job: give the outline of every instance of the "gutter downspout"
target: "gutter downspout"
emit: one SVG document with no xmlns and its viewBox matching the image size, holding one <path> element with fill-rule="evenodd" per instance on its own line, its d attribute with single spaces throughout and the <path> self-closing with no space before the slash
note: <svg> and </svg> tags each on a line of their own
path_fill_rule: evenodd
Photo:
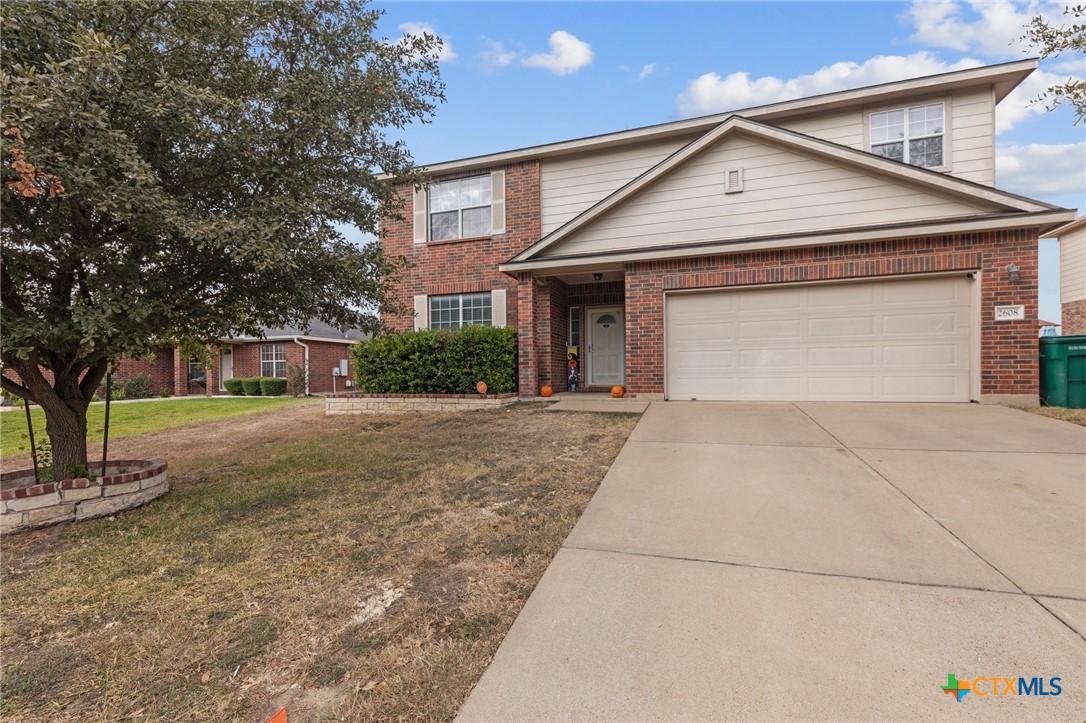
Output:
<svg viewBox="0 0 1086 723">
<path fill-rule="evenodd" d="M 304 351 L 305 390 L 305 395 L 307 398 L 310 394 L 310 389 L 309 385 L 310 379 L 310 351 L 308 345 L 301 341 L 299 337 L 294 337 L 293 342 L 303 347 Z"/>
</svg>

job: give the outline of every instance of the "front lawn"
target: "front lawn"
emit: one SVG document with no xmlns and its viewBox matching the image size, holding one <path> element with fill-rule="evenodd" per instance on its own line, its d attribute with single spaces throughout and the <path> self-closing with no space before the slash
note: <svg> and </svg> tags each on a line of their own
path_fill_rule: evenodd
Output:
<svg viewBox="0 0 1086 723">
<path fill-rule="evenodd" d="M 448 720 L 454 717 L 636 422 L 634 415 L 556 414 L 533 404 L 452 415 L 326 418 L 319 403 L 250 418 L 242 429 L 232 419 L 118 443 L 118 454 L 149 454 L 157 448 L 170 460 L 171 493 L 143 508 L 108 519 L 11 536 L 2 545 L 4 586 L 0 609 L 4 696 L 0 715 L 11 720 L 109 720 L 139 718 L 171 720 L 263 720 L 285 704 L 291 720 Z"/>
<path fill-rule="evenodd" d="M 110 441 L 117 440 L 130 436 L 157 432 L 176 427 L 268 410 L 298 401 L 292 398 L 210 398 L 205 397 L 196 399 L 172 399 L 110 404 Z M 0 457 L 29 454 L 29 447 L 25 410 L 17 409 L 0 413 Z M 88 412 L 88 441 L 100 442 L 103 437 L 105 404 L 92 404 Z M 46 439 L 44 414 L 41 408 L 34 406 L 32 410 L 32 422 L 34 426 L 36 442 Z"/>
<path fill-rule="evenodd" d="M 1086 409 L 1078 409 L 1058 407 L 1040 406 L 1027 409 L 1032 413 L 1074 423 L 1079 425 L 1086 426 Z"/>
</svg>

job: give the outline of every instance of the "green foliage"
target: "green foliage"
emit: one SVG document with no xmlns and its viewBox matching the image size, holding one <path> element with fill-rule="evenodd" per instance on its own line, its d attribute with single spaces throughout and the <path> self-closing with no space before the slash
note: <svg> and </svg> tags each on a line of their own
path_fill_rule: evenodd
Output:
<svg viewBox="0 0 1086 723">
<path fill-rule="evenodd" d="M 477 381 L 485 381 L 489 393 L 509 393 L 517 390 L 517 329 L 480 326 L 472 326 L 456 330 L 424 330 L 377 337 L 359 342 L 351 350 L 355 365 L 358 390 L 367 393 L 445 393 L 454 394 L 475 393 Z"/>
<path fill-rule="evenodd" d="M 40 437 L 36 440 L 35 449 L 37 464 L 37 479 L 41 482 L 49 481 L 53 479 L 52 456 L 52 447 L 48 437 Z"/>
<path fill-rule="evenodd" d="M 395 130 L 430 118 L 444 93 L 436 62 L 441 40 L 427 34 L 389 40 L 378 33 L 381 12 L 358 0 L 187 2 L 88 0 L 77 2 L 0 2 L 0 181 L 3 332 L 0 359 L 23 379 L 23 385 L 4 379 L 3 386 L 40 403 L 67 441 L 57 449 L 75 449 L 70 438 L 87 432 L 76 403 L 88 404 L 113 358 L 144 355 L 168 343 L 188 348 L 230 335 L 258 334 L 261 327 L 305 326 L 312 317 L 342 328 L 378 329 L 378 312 L 399 306 L 389 289 L 404 260 L 384 257 L 377 244 L 355 245 L 337 229 L 345 225 L 376 233 L 380 207 L 394 215 L 403 200 L 379 173 L 413 184 L 424 180 Z M 53 382 L 37 371 L 40 363 L 53 372 Z M 56 460 L 59 471 L 74 460 Z"/>
<path fill-rule="evenodd" d="M 150 398 L 154 396 L 151 379 L 147 374 L 139 374 L 119 385 L 123 388 L 126 398 L 133 399 L 141 399 Z"/>
<path fill-rule="evenodd" d="M 223 381 L 223 385 L 230 395 L 241 396 L 245 394 L 243 383 L 243 379 L 239 378 L 231 378 Z"/>
<path fill-rule="evenodd" d="M 308 384 L 308 376 L 304 365 L 296 363 L 292 363 L 287 366 L 286 375 L 286 393 L 292 396 L 296 397 L 305 395 Z"/>
<path fill-rule="evenodd" d="M 286 394 L 288 381 L 286 378 L 261 377 L 259 379 L 260 392 L 262 396 L 282 396 Z"/>
<path fill-rule="evenodd" d="M 1078 61 L 1080 69 L 1086 46 L 1086 5 L 1067 5 L 1062 12 L 1072 21 L 1070 25 L 1062 25 L 1047 21 L 1041 14 L 1032 18 L 1022 39 L 1027 40 L 1042 59 L 1059 57 L 1065 54 Z M 1036 102 L 1044 102 L 1050 111 L 1066 101 L 1073 109 L 1075 114 L 1075 124 L 1086 122 L 1086 81 L 1069 76 L 1066 81 L 1052 85 L 1042 93 Z"/>
<path fill-rule="evenodd" d="M 260 377 L 249 377 L 238 380 L 242 383 L 243 393 L 247 396 L 261 396 L 262 392 L 261 391 Z"/>
<path fill-rule="evenodd" d="M 170 389 L 164 386 L 159 393 L 159 397 L 164 398 L 168 398 L 172 396 L 172 393 Z"/>
</svg>

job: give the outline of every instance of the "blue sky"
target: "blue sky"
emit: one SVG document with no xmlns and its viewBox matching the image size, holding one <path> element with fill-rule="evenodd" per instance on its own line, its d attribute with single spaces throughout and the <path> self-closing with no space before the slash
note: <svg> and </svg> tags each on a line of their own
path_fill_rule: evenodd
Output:
<svg viewBox="0 0 1086 723">
<path fill-rule="evenodd" d="M 379 31 L 389 38 L 426 31 L 444 38 L 441 67 L 447 98 L 430 124 L 413 126 L 400 133 L 419 164 L 423 164 L 608 132 L 814 94 L 1024 58 L 1033 55 L 1018 39 L 1028 18 L 1039 13 L 1062 23 L 1062 3 L 930 2 L 560 2 L 388 2 L 375 4 L 386 12 Z M 1049 114 L 1028 102 L 1055 80 L 1086 76 L 1086 64 L 1081 57 L 1050 60 L 997 110 L 997 186 L 1081 211 L 1086 207 L 1086 127 L 1073 125 L 1073 113 L 1064 107 Z M 1059 319 L 1057 242 L 1041 241 L 1041 318 Z"/>
</svg>

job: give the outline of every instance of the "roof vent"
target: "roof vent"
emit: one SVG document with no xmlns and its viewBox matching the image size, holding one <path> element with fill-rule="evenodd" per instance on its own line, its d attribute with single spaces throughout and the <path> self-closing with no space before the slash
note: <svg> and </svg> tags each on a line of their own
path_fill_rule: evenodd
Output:
<svg viewBox="0 0 1086 723">
<path fill-rule="evenodd" d="M 743 167 L 733 167 L 725 168 L 724 173 L 725 194 L 738 193 L 743 191 Z"/>
</svg>

